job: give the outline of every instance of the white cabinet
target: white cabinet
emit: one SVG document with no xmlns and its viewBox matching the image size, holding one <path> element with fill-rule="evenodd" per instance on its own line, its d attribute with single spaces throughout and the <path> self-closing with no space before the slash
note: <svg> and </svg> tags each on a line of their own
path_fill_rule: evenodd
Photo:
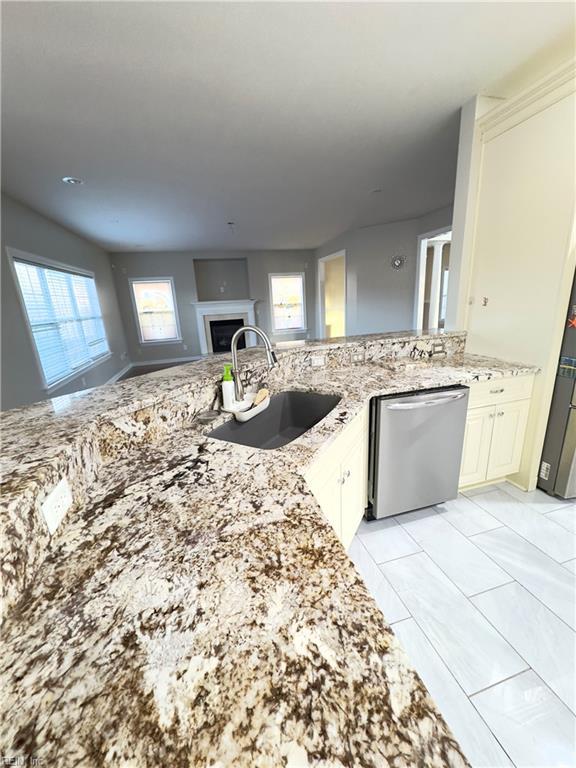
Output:
<svg viewBox="0 0 576 768">
<path fill-rule="evenodd" d="M 459 485 L 463 487 L 502 478 L 517 471 L 520 467 L 528 417 L 533 380 L 532 375 L 515 379 L 506 379 L 495 382 L 484 382 L 471 385 Z"/>
<path fill-rule="evenodd" d="M 363 516 L 367 500 L 368 420 L 368 411 L 367 406 L 344 430 L 326 450 L 322 452 L 304 474 L 309 486 L 320 506 L 323 513 L 334 529 L 346 549 L 350 544 Z"/>
<path fill-rule="evenodd" d="M 519 470 L 529 410 L 530 400 L 524 400 L 518 402 L 508 403 L 496 407 L 494 412 L 492 439 L 488 464 L 487 480 L 503 477 Z"/>
<path fill-rule="evenodd" d="M 460 486 L 465 486 L 486 481 L 486 476 L 492 436 L 494 406 L 479 408 L 469 409 L 466 421 L 463 452 L 459 482 Z"/>
<path fill-rule="evenodd" d="M 340 465 L 336 464 L 331 470 L 327 467 L 315 467 L 315 471 L 306 476 L 309 485 L 321 508 L 324 515 L 335 530 L 339 538 L 341 533 L 342 481 L 342 471 Z"/>
<path fill-rule="evenodd" d="M 368 438 L 367 432 L 357 439 L 355 443 L 350 445 L 350 449 L 341 465 L 342 480 L 341 489 L 341 531 L 340 538 L 346 549 L 351 544 L 363 516 L 367 502 L 367 460 Z"/>
</svg>

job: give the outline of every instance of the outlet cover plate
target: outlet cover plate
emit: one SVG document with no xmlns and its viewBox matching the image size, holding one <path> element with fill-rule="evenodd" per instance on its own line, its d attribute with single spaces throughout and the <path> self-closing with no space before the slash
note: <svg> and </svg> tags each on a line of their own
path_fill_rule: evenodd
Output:
<svg viewBox="0 0 576 768">
<path fill-rule="evenodd" d="M 73 499 L 69 483 L 66 478 L 62 478 L 42 503 L 41 510 L 48 528 L 51 536 L 56 531 L 62 520 L 72 505 Z"/>
</svg>

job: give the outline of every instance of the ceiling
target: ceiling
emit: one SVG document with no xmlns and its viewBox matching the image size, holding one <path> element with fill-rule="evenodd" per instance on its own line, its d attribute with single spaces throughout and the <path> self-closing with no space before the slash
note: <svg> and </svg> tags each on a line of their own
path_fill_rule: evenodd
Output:
<svg viewBox="0 0 576 768">
<path fill-rule="evenodd" d="M 418 216 L 453 202 L 459 107 L 477 92 L 498 95 L 490 90 L 498 80 L 571 29 L 575 13 L 571 3 L 323 3 L 11 2 L 2 5 L 3 186 L 7 193 L 109 250 L 183 250 L 199 248 L 313 248 L 348 228 Z M 86 182 L 78 187 L 61 183 L 62 176 L 78 176 Z"/>
</svg>

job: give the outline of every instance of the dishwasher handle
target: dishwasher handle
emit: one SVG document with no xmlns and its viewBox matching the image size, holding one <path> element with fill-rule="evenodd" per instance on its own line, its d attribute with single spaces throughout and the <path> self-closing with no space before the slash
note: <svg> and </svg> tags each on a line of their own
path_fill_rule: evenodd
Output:
<svg viewBox="0 0 576 768">
<path fill-rule="evenodd" d="M 461 399 L 466 396 L 466 392 L 460 392 L 448 396 L 440 397 L 436 397 L 432 399 L 421 400 L 403 403 L 391 403 L 385 406 L 386 409 L 391 410 L 410 410 L 436 406 Z"/>
</svg>

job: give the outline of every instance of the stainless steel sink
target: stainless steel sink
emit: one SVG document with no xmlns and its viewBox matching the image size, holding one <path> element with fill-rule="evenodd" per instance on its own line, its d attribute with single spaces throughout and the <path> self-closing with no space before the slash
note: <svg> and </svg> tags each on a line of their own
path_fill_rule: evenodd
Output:
<svg viewBox="0 0 576 768">
<path fill-rule="evenodd" d="M 209 437 L 267 450 L 284 446 L 303 434 L 320 421 L 336 406 L 341 399 L 339 395 L 326 395 L 313 392 L 287 391 L 272 396 L 268 408 L 247 422 L 241 423 L 232 419 L 209 433 Z"/>
</svg>

